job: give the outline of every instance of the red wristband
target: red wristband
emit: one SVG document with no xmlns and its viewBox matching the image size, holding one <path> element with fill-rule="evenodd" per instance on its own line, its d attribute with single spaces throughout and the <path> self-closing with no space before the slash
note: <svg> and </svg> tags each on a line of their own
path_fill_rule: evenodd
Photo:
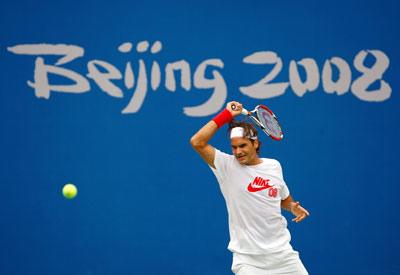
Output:
<svg viewBox="0 0 400 275">
<path fill-rule="evenodd" d="M 222 127 L 224 124 L 229 122 L 232 121 L 233 117 L 231 113 L 226 109 L 225 109 L 213 118 L 213 121 L 217 124 L 218 128 Z"/>
</svg>

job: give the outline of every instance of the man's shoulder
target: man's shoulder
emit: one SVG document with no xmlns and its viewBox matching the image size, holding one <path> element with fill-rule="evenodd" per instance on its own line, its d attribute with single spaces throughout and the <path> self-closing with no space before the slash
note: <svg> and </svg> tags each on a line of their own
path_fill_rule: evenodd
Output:
<svg viewBox="0 0 400 275">
<path fill-rule="evenodd" d="M 270 166 L 281 166 L 279 161 L 275 159 L 269 158 L 262 158 L 264 164 Z"/>
<path fill-rule="evenodd" d="M 217 148 L 215 148 L 215 154 L 217 158 L 228 159 L 232 160 L 233 158 L 234 160 L 234 156 L 230 154 L 224 152 Z"/>
</svg>

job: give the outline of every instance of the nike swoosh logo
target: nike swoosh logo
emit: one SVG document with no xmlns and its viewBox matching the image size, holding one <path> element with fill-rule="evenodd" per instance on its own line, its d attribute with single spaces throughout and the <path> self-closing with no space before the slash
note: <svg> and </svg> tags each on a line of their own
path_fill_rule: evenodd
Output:
<svg viewBox="0 0 400 275">
<path fill-rule="evenodd" d="M 266 184 L 266 186 L 257 187 L 253 187 L 251 183 L 247 186 L 249 187 L 247 188 L 249 192 L 256 192 L 266 189 L 271 188 L 272 186 L 268 184 Z"/>
</svg>

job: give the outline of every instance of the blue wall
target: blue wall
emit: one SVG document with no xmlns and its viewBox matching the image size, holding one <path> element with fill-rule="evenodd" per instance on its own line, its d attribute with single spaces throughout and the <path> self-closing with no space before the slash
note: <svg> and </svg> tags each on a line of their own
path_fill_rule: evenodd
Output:
<svg viewBox="0 0 400 275">
<path fill-rule="evenodd" d="M 1 126 L 0 275 L 55 274 L 230 274 L 231 255 L 226 248 L 229 239 L 225 204 L 211 171 L 190 148 L 189 138 L 230 100 L 239 100 L 249 109 L 261 102 L 277 112 L 285 133 L 285 139 L 279 143 L 263 137 L 262 155 L 280 160 L 292 195 L 311 212 L 310 218 L 299 224 L 289 223 L 294 245 L 311 274 L 399 274 L 398 166 L 400 109 L 399 84 L 399 3 L 395 1 L 235 1 L 125 1 L 84 1 L 8 1 L 0 4 L 0 108 Z M 74 200 L 66 200 L 61 193 L 63 184 L 74 182 L 80 192 Z M 225 132 L 221 130 L 212 141 L 213 145 L 225 151 L 230 151 Z M 172 75 L 167 76 L 174 64 L 186 66 L 188 75 L 175 74 L 175 90 Z M 251 85 L 264 78 L 274 68 L 278 71 L 258 88 Z M 59 60 L 67 53 L 77 54 L 69 60 Z M 113 79 L 107 82 L 107 71 Z M 273 83 L 281 83 L 277 90 Z"/>
</svg>

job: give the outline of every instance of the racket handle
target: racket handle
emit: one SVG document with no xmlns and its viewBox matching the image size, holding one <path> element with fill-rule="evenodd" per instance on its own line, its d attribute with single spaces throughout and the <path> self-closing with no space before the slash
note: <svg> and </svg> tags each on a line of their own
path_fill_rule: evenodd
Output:
<svg viewBox="0 0 400 275">
<path fill-rule="evenodd" d="M 249 115 L 249 111 L 248 111 L 244 108 L 242 108 L 241 114 L 244 115 Z M 236 105 L 234 104 L 231 105 L 232 110 L 235 110 L 236 109 Z"/>
</svg>

